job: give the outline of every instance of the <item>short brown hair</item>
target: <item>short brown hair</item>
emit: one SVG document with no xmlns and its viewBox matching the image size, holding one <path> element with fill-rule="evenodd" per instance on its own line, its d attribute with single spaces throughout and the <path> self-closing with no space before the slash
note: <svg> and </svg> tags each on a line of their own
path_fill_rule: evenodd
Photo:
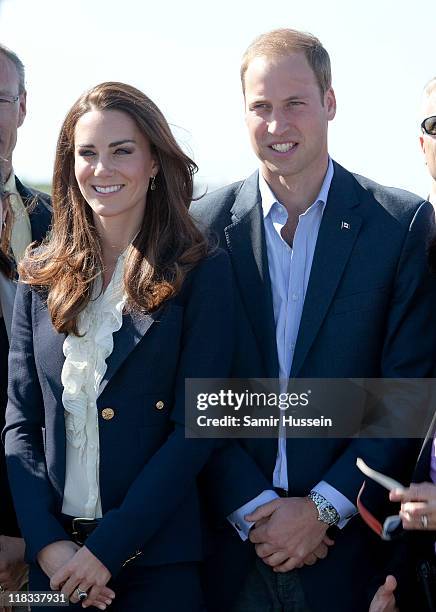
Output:
<svg viewBox="0 0 436 612">
<path fill-rule="evenodd" d="M 52 200 L 53 208 L 53 228 L 42 248 L 31 251 L 20 266 L 21 277 L 26 283 L 48 288 L 48 307 L 54 327 L 60 332 L 78 334 L 78 316 L 90 301 L 93 282 L 103 269 L 103 262 L 100 241 L 94 224 L 91 210 L 80 191 L 75 175 L 74 152 L 75 127 L 80 117 L 92 110 L 106 111 L 115 110 L 125 113 L 132 119 L 150 144 L 151 151 L 158 161 L 159 169 L 155 182 L 155 189 L 148 189 L 142 225 L 127 254 L 124 272 L 124 286 L 130 309 L 145 312 L 156 310 L 164 301 L 178 292 L 188 272 L 207 254 L 208 244 L 189 215 L 188 208 L 193 198 L 193 175 L 197 168 L 194 162 L 185 154 L 177 143 L 163 114 L 150 98 L 132 86 L 116 82 L 106 82 L 92 88 L 78 99 L 67 114 L 59 135 L 54 166 Z"/>
<path fill-rule="evenodd" d="M 248 47 L 243 56 L 240 72 L 242 87 L 245 95 L 245 76 L 249 63 L 256 57 L 262 56 L 271 57 L 279 57 L 289 55 L 300 52 L 304 54 L 315 75 L 322 97 L 331 86 L 331 66 L 329 54 L 318 39 L 311 34 L 291 29 L 276 29 L 258 36 Z"/>
</svg>

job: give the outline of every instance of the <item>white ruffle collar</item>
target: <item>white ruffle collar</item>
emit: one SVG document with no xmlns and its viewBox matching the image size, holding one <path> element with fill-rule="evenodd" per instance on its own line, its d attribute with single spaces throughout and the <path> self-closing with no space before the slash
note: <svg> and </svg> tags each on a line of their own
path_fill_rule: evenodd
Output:
<svg viewBox="0 0 436 612">
<path fill-rule="evenodd" d="M 113 334 L 121 328 L 123 311 L 127 296 L 124 291 L 123 279 L 124 263 L 126 256 L 126 251 L 119 256 L 112 278 L 105 291 L 101 293 L 101 282 L 95 282 L 92 293 L 92 298 L 77 320 L 80 337 L 69 333 L 63 344 L 63 351 L 65 359 L 61 375 L 63 387 L 62 401 L 65 412 L 66 438 L 69 443 L 79 449 L 82 458 L 86 443 L 86 426 L 88 410 L 96 411 L 96 403 L 99 393 L 99 387 L 107 369 L 106 361 L 113 350 Z"/>
</svg>

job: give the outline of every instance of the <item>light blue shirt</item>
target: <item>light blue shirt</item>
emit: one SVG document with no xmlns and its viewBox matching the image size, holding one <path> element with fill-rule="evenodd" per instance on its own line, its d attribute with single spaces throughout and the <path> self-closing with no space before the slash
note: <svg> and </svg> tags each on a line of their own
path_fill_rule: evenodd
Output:
<svg viewBox="0 0 436 612">
<path fill-rule="evenodd" d="M 281 385 L 280 392 L 286 392 L 293 359 L 300 322 L 319 230 L 334 171 L 331 159 L 318 196 L 312 204 L 300 215 L 295 233 L 292 247 L 287 244 L 280 234 L 288 219 L 286 207 L 278 201 L 259 171 L 259 188 L 261 196 L 269 270 L 273 301 L 273 306 L 276 329 L 276 339 Z M 337 510 L 341 518 L 338 526 L 342 528 L 357 509 L 346 497 L 325 481 L 322 481 L 312 488 L 331 502 Z M 245 521 L 243 517 L 261 505 L 276 498 L 277 494 L 273 490 L 264 492 L 231 514 L 228 519 L 239 532 L 242 539 L 246 539 L 252 523 Z M 279 431 L 276 462 L 273 477 L 273 486 L 288 490 L 288 480 L 286 446 L 286 438 L 283 431 Z"/>
</svg>

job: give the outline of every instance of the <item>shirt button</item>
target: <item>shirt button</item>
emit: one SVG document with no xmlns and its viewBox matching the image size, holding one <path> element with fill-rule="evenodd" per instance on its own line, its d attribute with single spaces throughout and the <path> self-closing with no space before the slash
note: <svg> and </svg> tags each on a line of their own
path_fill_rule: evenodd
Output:
<svg viewBox="0 0 436 612">
<path fill-rule="evenodd" d="M 298 299 L 298 295 L 299 294 L 296 293 L 292 294 L 292 299 L 293 301 L 297 301 Z"/>
<path fill-rule="evenodd" d="M 291 343 L 291 349 L 293 352 L 295 348 L 295 344 L 293 343 Z"/>
<path fill-rule="evenodd" d="M 95 450 L 95 448 L 96 448 L 94 444 L 90 444 L 89 446 L 90 450 Z"/>
<path fill-rule="evenodd" d="M 158 400 L 160 401 L 156 402 L 155 406 L 157 410 L 162 410 L 164 407 L 164 402 L 162 400 Z"/>
</svg>

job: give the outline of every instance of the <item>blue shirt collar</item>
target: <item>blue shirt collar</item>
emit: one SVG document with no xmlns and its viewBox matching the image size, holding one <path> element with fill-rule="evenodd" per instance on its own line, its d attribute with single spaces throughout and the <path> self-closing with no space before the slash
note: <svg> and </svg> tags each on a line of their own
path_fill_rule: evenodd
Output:
<svg viewBox="0 0 436 612">
<path fill-rule="evenodd" d="M 261 171 L 259 169 L 259 188 L 264 219 L 268 216 L 273 206 L 276 202 L 279 202 L 264 178 Z M 329 157 L 327 170 L 321 188 L 317 197 L 313 203 L 308 208 L 304 214 L 306 214 L 313 206 L 320 205 L 324 208 L 326 204 L 330 188 L 334 173 L 334 169 L 332 159 Z"/>
</svg>

